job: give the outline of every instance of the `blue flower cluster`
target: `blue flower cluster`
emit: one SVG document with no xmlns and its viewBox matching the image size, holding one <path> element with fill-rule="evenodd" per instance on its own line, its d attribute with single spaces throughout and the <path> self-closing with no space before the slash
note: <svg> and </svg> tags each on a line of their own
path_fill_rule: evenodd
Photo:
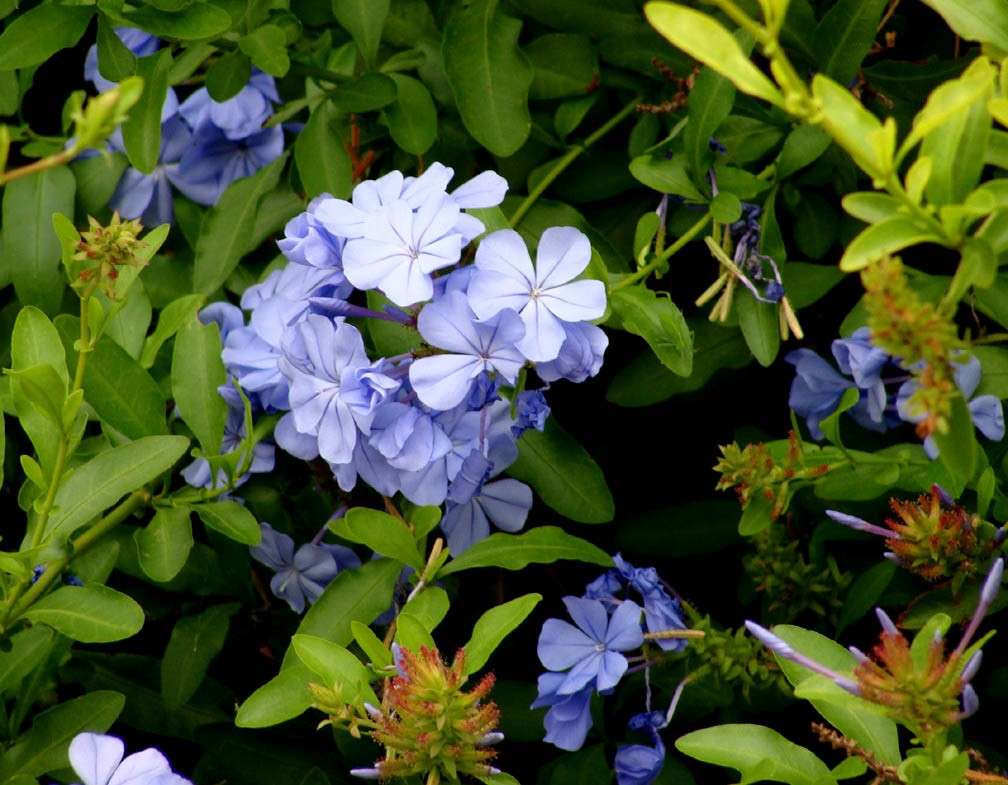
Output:
<svg viewBox="0 0 1008 785">
<path fill-rule="evenodd" d="M 284 412 L 273 433 L 277 444 L 295 457 L 328 462 L 341 489 L 351 491 L 359 478 L 386 497 L 400 493 L 417 505 L 446 505 L 441 526 L 455 555 L 489 534 L 491 525 L 511 533 L 522 529 L 532 504 L 532 491 L 518 480 L 497 478 L 517 457 L 516 439 L 528 428 L 542 429 L 550 411 L 542 390 L 561 377 L 578 383 L 599 372 L 608 338 L 591 320 L 601 318 L 607 306 L 603 282 L 581 278 L 592 253 L 587 237 L 572 227 L 547 228 L 539 241 L 535 264 L 518 232 L 503 229 L 482 237 L 471 264 L 460 265 L 465 247 L 486 229 L 467 209 L 497 206 L 508 188 L 502 177 L 488 171 L 449 191 L 453 170 L 436 162 L 417 178 L 396 171 L 356 186 L 349 202 L 323 194 L 287 224 L 279 246 L 289 263 L 243 293 L 240 307 L 217 302 L 200 315 L 221 325 L 224 364 L 258 412 Z M 361 327 L 369 319 L 393 323 L 411 337 L 413 349 L 391 357 L 369 357 Z M 356 290 L 374 290 L 371 308 L 354 302 Z M 546 385 L 543 389 L 525 389 L 531 368 Z M 232 438 L 241 436 L 236 415 Z"/>
<path fill-rule="evenodd" d="M 126 218 L 140 218 L 144 224 L 150 226 L 173 221 L 171 184 L 199 205 L 214 205 L 227 186 L 237 179 L 251 175 L 280 156 L 284 146 L 283 130 L 278 126 L 265 128 L 264 124 L 279 101 L 273 77 L 254 70 L 250 80 L 236 95 L 224 102 L 213 101 L 206 88 L 201 88 L 180 103 L 173 89 L 169 87 L 161 115 L 161 144 L 157 166 L 149 175 L 131 167 L 125 171 L 108 205 Z M 150 55 L 160 47 L 160 41 L 150 34 L 131 28 L 117 28 L 116 33 L 129 50 L 139 57 Z M 115 86 L 99 74 L 97 48 L 92 46 L 85 60 L 85 76 L 100 93 Z M 126 150 L 119 130 L 109 140 L 110 148 L 121 153 Z"/>
<path fill-rule="evenodd" d="M 260 544 L 250 549 L 251 556 L 275 572 L 269 586 L 275 596 L 286 601 L 294 612 L 301 614 L 307 605 L 315 602 L 326 587 L 340 571 L 361 566 L 361 561 L 351 549 L 340 545 L 321 543 L 321 536 L 325 533 L 326 527 L 311 541 L 300 546 L 296 551 L 291 537 L 275 530 L 266 521 L 260 524 L 262 538 Z"/>
<path fill-rule="evenodd" d="M 86 732 L 75 736 L 69 746 L 69 761 L 81 785 L 193 785 L 190 781 L 172 771 L 170 763 L 161 752 L 152 747 L 124 757 L 125 747 L 122 741 L 116 737 Z"/>
<path fill-rule="evenodd" d="M 662 637 L 662 633 L 686 629 L 679 602 L 669 594 L 653 568 L 635 568 L 618 554 L 613 559 L 615 568 L 588 584 L 584 597 L 566 596 L 563 601 L 574 624 L 558 619 L 548 619 L 542 628 L 537 649 L 540 661 L 547 670 L 538 680 L 538 695 L 531 708 L 548 708 L 544 721 L 547 741 L 564 750 L 578 750 L 583 744 L 592 723 L 590 704 L 593 693 L 608 694 L 631 667 L 624 653 L 641 648 L 646 635 L 664 651 L 679 651 L 686 647 L 686 639 Z M 637 749 L 622 755 L 626 770 L 636 769 L 643 759 Z M 617 596 L 632 591 L 642 599 L 643 607 L 630 598 Z M 650 781 L 630 777 L 621 783 Z M 631 723 L 631 730 L 644 728 L 635 724 L 637 717 Z M 655 777 L 661 767 L 659 760 L 654 772 Z M 665 725 L 651 725 L 652 732 Z M 659 741 L 662 761 L 665 752 Z"/>
<path fill-rule="evenodd" d="M 833 340 L 831 349 L 840 372 L 811 349 L 797 349 L 786 355 L 785 360 L 796 368 L 796 375 L 790 390 L 789 405 L 800 416 L 804 417 L 812 438 L 822 440 L 821 421 L 835 411 L 847 389 L 859 389 L 859 400 L 848 412 L 861 427 L 882 432 L 903 423 L 917 423 L 922 419 L 909 412 L 908 402 L 918 385 L 898 359 L 871 343 L 869 329 L 863 326 L 848 338 Z M 974 356 L 956 362 L 955 381 L 966 400 L 975 426 L 986 438 L 999 442 L 1006 435 L 1002 402 L 994 395 L 974 395 L 980 383 L 982 366 Z M 937 457 L 938 449 L 930 435 L 923 443 L 929 457 Z"/>
</svg>

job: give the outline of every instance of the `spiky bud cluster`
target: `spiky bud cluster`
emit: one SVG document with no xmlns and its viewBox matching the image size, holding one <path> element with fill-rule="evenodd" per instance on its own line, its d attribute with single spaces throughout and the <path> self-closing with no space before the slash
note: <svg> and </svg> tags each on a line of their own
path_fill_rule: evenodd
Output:
<svg viewBox="0 0 1008 785">
<path fill-rule="evenodd" d="M 901 261 L 897 258 L 888 257 L 866 268 L 861 275 L 865 291 L 865 302 L 872 343 L 899 358 L 905 367 L 910 368 L 919 386 L 910 399 L 909 410 L 913 416 L 924 416 L 916 429 L 922 439 L 936 432 L 946 433 L 953 399 L 958 393 L 954 378 L 953 356 L 963 346 L 951 317 L 935 305 L 920 298 L 908 282 Z"/>
<path fill-rule="evenodd" d="M 785 453 L 781 459 L 776 458 L 768 445 L 761 443 L 753 443 L 740 448 L 737 443 L 720 446 L 721 456 L 713 469 L 721 475 L 716 486 L 718 490 L 734 489 L 744 510 L 756 498 L 763 498 L 771 503 L 770 516 L 775 519 L 786 509 L 793 481 L 814 480 L 829 471 L 829 464 L 805 465 L 796 435 L 792 430 L 789 434 Z"/>
<path fill-rule="evenodd" d="M 703 674 L 711 677 L 719 684 L 723 684 L 739 690 L 747 698 L 751 690 L 774 684 L 783 692 L 787 689 L 788 683 L 779 668 L 763 654 L 761 645 L 747 634 L 743 626 L 734 630 L 714 628 L 709 616 L 690 618 L 691 627 L 704 631 L 705 636 L 693 640 L 687 650 L 699 669 L 703 669 Z"/>
<path fill-rule="evenodd" d="M 141 268 L 146 265 L 146 259 L 141 255 L 146 243 L 138 238 L 142 228 L 139 220 L 122 220 L 116 211 L 108 226 L 103 226 L 94 217 L 89 217 L 89 228 L 81 234 L 73 260 L 74 287 L 79 289 L 87 287 L 97 281 L 107 296 L 114 299 L 116 292 L 115 284 L 122 266 Z"/>
<path fill-rule="evenodd" d="M 370 734 L 386 748 L 385 758 L 376 763 L 375 770 L 381 779 L 426 775 L 427 785 L 436 785 L 443 781 L 457 781 L 460 775 L 485 776 L 496 772 L 488 763 L 497 753 L 487 745 L 496 741 L 499 734 L 493 734 L 499 719 L 498 706 L 485 699 L 494 685 L 494 675 L 486 674 L 469 692 L 462 689 L 466 679 L 464 650 L 458 650 L 450 666 L 446 665 L 436 649 L 421 647 L 418 653 L 400 648 L 397 664 L 400 672 L 385 688 L 381 709 L 372 708 L 372 716 L 377 726 Z"/>
<path fill-rule="evenodd" d="M 930 581 L 951 578 L 954 591 L 966 580 L 977 575 L 989 558 L 995 547 L 996 528 L 957 504 L 943 505 L 940 488 L 933 487 L 930 493 L 922 495 L 916 500 L 890 499 L 890 506 L 894 515 L 884 522 L 894 535 L 885 541 L 899 563 Z"/>
</svg>

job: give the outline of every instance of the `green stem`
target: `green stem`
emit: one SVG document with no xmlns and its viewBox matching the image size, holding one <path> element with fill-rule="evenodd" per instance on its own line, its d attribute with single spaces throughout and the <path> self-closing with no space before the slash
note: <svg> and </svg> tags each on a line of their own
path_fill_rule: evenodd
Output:
<svg viewBox="0 0 1008 785">
<path fill-rule="evenodd" d="M 29 609 L 47 590 L 52 583 L 57 580 L 69 563 L 72 555 L 79 555 L 85 551 L 128 518 L 132 514 L 150 503 L 151 495 L 145 488 L 132 493 L 121 503 L 75 539 L 66 554 L 48 563 L 45 570 L 39 578 L 21 598 L 9 613 L 4 625 L 7 628 Z"/>
<path fill-rule="evenodd" d="M 634 273 L 627 276 L 610 287 L 610 293 L 634 284 L 641 280 L 645 279 L 668 259 L 701 233 L 712 219 L 711 213 L 707 212 L 706 214 L 649 263 Z"/>
<path fill-rule="evenodd" d="M 632 101 L 627 104 L 616 114 L 581 142 L 572 146 L 553 166 L 535 186 L 521 203 L 512 215 L 509 222 L 512 227 L 518 226 L 527 213 L 543 193 L 559 176 L 568 167 L 586 150 L 612 130 L 634 112 L 640 100 L 640 96 L 636 96 Z"/>
<path fill-rule="evenodd" d="M 30 164 L 4 172 L 0 173 L 0 186 L 29 175 L 50 169 L 68 162 L 76 155 L 77 150 L 64 150 L 59 153 L 40 159 Z"/>
</svg>

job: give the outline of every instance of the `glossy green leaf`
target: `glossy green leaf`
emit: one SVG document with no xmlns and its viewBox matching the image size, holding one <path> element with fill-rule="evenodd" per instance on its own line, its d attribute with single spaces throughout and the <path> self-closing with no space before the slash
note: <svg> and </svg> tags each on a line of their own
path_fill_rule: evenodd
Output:
<svg viewBox="0 0 1008 785">
<path fill-rule="evenodd" d="M 746 291 L 739 291 L 735 298 L 734 307 L 742 334 L 752 354 L 762 366 L 767 367 L 773 363 L 777 356 L 780 346 L 780 337 L 778 307 L 774 304 L 758 302 Z"/>
<path fill-rule="evenodd" d="M 209 2 L 195 2 L 179 10 L 160 10 L 150 5 L 142 5 L 123 14 L 131 26 L 142 29 L 159 37 L 186 40 L 194 40 L 211 38 L 226 32 L 232 25 L 231 15 L 222 8 Z"/>
<path fill-rule="evenodd" d="M 856 272 L 876 261 L 910 246 L 925 242 L 935 242 L 939 239 L 929 230 L 921 227 L 911 219 L 902 215 L 895 215 L 865 229 L 849 243 L 840 261 L 840 269 L 846 272 Z"/>
<path fill-rule="evenodd" d="M 266 24 L 257 28 L 241 38 L 238 43 L 240 50 L 246 54 L 257 68 L 266 73 L 276 77 L 281 77 L 285 76 L 290 67 L 290 59 L 287 52 L 287 44 L 285 32 L 279 27 L 273 24 Z"/>
<path fill-rule="evenodd" d="M 251 75 L 252 64 L 248 56 L 240 50 L 235 50 L 224 54 L 210 66 L 206 74 L 205 85 L 212 99 L 219 102 L 227 101 L 237 95 L 247 84 Z"/>
<path fill-rule="evenodd" d="M 217 390 L 229 382 L 221 357 L 222 348 L 218 326 L 212 323 L 205 326 L 195 317 L 182 324 L 175 337 L 171 373 L 172 391 L 176 410 L 195 435 L 207 455 L 217 455 L 221 448 L 228 411 L 226 403 Z"/>
<path fill-rule="evenodd" d="M 601 469 L 579 443 L 558 425 L 552 416 L 547 422 L 545 431 L 530 430 L 525 432 L 518 443 L 519 457 L 507 470 L 510 475 L 532 486 L 545 503 L 565 517 L 581 523 L 604 523 L 612 520 L 615 513 L 613 499 Z"/>
<path fill-rule="evenodd" d="M 424 155 L 434 143 L 437 135 L 437 114 L 435 105 L 428 89 L 421 81 L 402 74 L 390 74 L 397 88 L 397 99 L 385 109 L 385 119 L 394 143 L 406 152 L 415 155 Z"/>
<path fill-rule="evenodd" d="M 1003 51 L 1008 50 L 1008 10 L 1000 0 L 924 0 L 925 3 L 939 13 L 950 27 L 960 36 L 968 40 L 987 42 L 993 44 Z"/>
<path fill-rule="evenodd" d="M 202 294 L 191 294 L 182 296 L 167 304 L 160 312 L 154 332 L 144 340 L 143 347 L 140 357 L 141 366 L 148 369 L 154 365 L 159 351 L 166 341 L 173 337 L 183 325 L 194 319 L 205 298 Z"/>
<path fill-rule="evenodd" d="M 73 47 L 84 33 L 94 12 L 93 7 L 48 4 L 37 6 L 24 12 L 11 21 L 0 36 L 0 72 L 37 65 L 44 62 L 61 49 Z"/>
<path fill-rule="evenodd" d="M 294 155 L 299 175 L 308 195 L 312 198 L 326 192 L 341 199 L 349 196 L 352 183 L 351 161 L 341 138 L 342 129 L 337 112 L 330 102 L 322 102 L 312 113 L 294 144 Z"/>
<path fill-rule="evenodd" d="M 161 117 L 168 84 L 168 75 L 172 61 L 169 49 L 162 49 L 157 53 L 138 59 L 137 74 L 143 78 L 143 91 L 137 104 L 130 110 L 128 119 L 122 124 L 122 136 L 127 156 L 133 167 L 146 174 L 153 171 L 159 159 L 161 142 Z"/>
<path fill-rule="evenodd" d="M 261 540 L 261 530 L 258 522 L 249 510 L 235 501 L 219 501 L 196 505 L 193 509 L 206 526 L 219 532 L 229 538 L 245 545 L 252 546 L 258 545 Z"/>
<path fill-rule="evenodd" d="M 161 692 L 168 707 L 179 707 L 189 701 L 198 689 L 212 660 L 218 655 L 226 640 L 230 619 L 239 606 L 235 602 L 211 607 L 196 615 L 183 617 L 174 626 L 161 663 Z"/>
<path fill-rule="evenodd" d="M 704 196 L 695 186 L 686 171 L 686 158 L 682 155 L 676 155 L 671 158 L 666 158 L 661 155 L 644 155 L 633 159 L 630 163 L 629 168 L 632 175 L 643 184 L 660 192 L 680 196 L 690 201 L 700 202 L 704 200 Z"/>
<path fill-rule="evenodd" d="M 371 550 L 419 570 L 423 568 L 423 559 L 417 548 L 415 541 L 405 522 L 381 511 L 362 507 L 357 507 L 349 509 L 344 516 L 330 521 L 329 528 L 336 535 L 350 542 L 368 546 Z"/>
<path fill-rule="evenodd" d="M 856 75 L 861 64 L 875 40 L 882 14 L 886 7 L 886 0 L 840 0 L 829 9 L 819 22 L 813 34 L 813 45 L 818 57 L 819 71 L 842 84 L 846 84 Z"/>
<path fill-rule="evenodd" d="M 501 10 L 498 0 L 474 0 L 454 5 L 445 27 L 443 50 L 445 71 L 465 127 L 474 138 L 492 153 L 499 156 L 511 155 L 523 145 L 531 130 L 531 121 L 527 101 L 533 75 L 531 66 L 517 44 L 521 23 Z"/>
<path fill-rule="evenodd" d="M 469 641 L 465 646 L 466 657 L 465 662 L 465 674 L 471 674 L 477 672 L 486 664 L 490 657 L 506 636 L 519 626 L 542 600 L 542 594 L 530 593 L 494 607 L 482 614 L 475 624 Z"/>
<path fill-rule="evenodd" d="M 101 453 L 76 469 L 60 486 L 55 499 L 55 509 L 48 522 L 46 533 L 48 538 L 62 539 L 110 507 L 127 494 L 138 489 L 172 467 L 185 452 L 190 441 L 186 438 L 179 436 L 149 436 L 114 448 Z"/>
<path fill-rule="evenodd" d="M 121 640 L 136 634 L 143 626 L 144 618 L 143 608 L 127 595 L 97 583 L 84 586 L 62 586 L 32 605 L 25 613 L 25 617 L 34 622 L 46 624 L 71 639 L 86 643 L 103 643 Z"/>
<path fill-rule="evenodd" d="M 150 523 L 144 529 L 138 529 L 134 535 L 139 563 L 144 572 L 154 581 L 165 582 L 172 580 L 180 571 L 187 561 L 194 542 L 192 532 L 189 508 L 164 507 L 157 510 Z"/>
<path fill-rule="evenodd" d="M 519 535 L 496 533 L 474 544 L 462 554 L 449 561 L 440 571 L 440 575 L 452 574 L 463 570 L 485 567 L 498 567 L 510 570 L 519 570 L 530 564 L 546 564 L 561 560 L 573 560 L 606 567 L 611 565 L 612 558 L 602 550 L 588 541 L 568 534 L 558 527 L 541 526 Z"/>
<path fill-rule="evenodd" d="M 332 0 L 332 8 L 334 16 L 341 26 L 351 34 L 365 63 L 371 67 L 375 64 L 383 27 L 389 11 L 389 0 Z"/>
<path fill-rule="evenodd" d="M 624 329 L 643 338 L 661 361 L 668 369 L 682 376 L 689 376 L 692 371 L 693 355 L 692 336 L 681 312 L 670 297 L 663 297 L 641 285 L 623 288 L 613 292 L 610 298 L 612 313 Z"/>
<path fill-rule="evenodd" d="M 535 100 L 547 100 L 582 95 L 588 92 L 597 76 L 598 66 L 591 40 L 587 36 L 568 33 L 550 33 L 539 37 L 529 43 L 524 50 L 533 68 L 533 79 L 530 90 L 530 97 Z"/>
<path fill-rule="evenodd" d="M 137 58 L 115 33 L 112 25 L 104 15 L 99 15 L 97 28 L 98 68 L 100 75 L 109 81 L 118 82 L 136 72 L 137 64 Z"/>
</svg>

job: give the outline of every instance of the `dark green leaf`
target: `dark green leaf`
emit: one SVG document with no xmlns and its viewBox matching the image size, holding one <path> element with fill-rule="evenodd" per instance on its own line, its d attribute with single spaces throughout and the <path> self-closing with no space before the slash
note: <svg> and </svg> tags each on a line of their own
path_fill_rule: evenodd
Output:
<svg viewBox="0 0 1008 785">
<path fill-rule="evenodd" d="M 366 545 L 378 554 L 394 559 L 419 571 L 423 568 L 423 559 L 417 548 L 415 541 L 405 522 L 381 511 L 362 507 L 350 508 L 343 517 L 332 520 L 329 525 L 330 530 L 338 536 L 350 542 Z"/>
<path fill-rule="evenodd" d="M 322 102 L 312 113 L 294 144 L 294 155 L 299 175 L 309 197 L 315 197 L 325 192 L 339 198 L 349 197 L 352 181 L 351 161 L 343 143 L 338 113 L 330 102 Z"/>
<path fill-rule="evenodd" d="M 692 373 L 693 354 L 692 337 L 681 312 L 670 298 L 661 296 L 642 285 L 619 289 L 611 294 L 610 303 L 613 315 L 621 324 L 622 328 L 643 338 L 666 367 L 677 374 L 687 377 Z"/>
<path fill-rule="evenodd" d="M 777 305 L 759 302 L 746 291 L 739 291 L 735 299 L 735 308 L 743 336 L 753 355 L 762 366 L 766 367 L 772 364 L 779 352 L 780 340 Z"/>
<path fill-rule="evenodd" d="M 498 0 L 474 0 L 455 5 L 446 23 L 443 50 L 445 71 L 465 127 L 479 143 L 498 156 L 510 156 L 523 145 L 531 130 L 531 121 L 527 101 L 533 74 L 530 64 L 516 44 L 522 23 L 500 11 Z"/>
<path fill-rule="evenodd" d="M 130 49 L 126 47 L 116 34 L 112 25 L 105 16 L 100 14 L 98 19 L 97 38 L 98 69 L 101 76 L 112 82 L 118 82 L 135 73 L 137 66 L 137 58 Z"/>
<path fill-rule="evenodd" d="M 159 37 L 192 40 L 211 38 L 225 32 L 231 27 L 232 21 L 228 12 L 209 2 L 196 2 L 178 11 L 159 11 L 148 4 L 122 14 L 134 26 Z"/>
<path fill-rule="evenodd" d="M 669 158 L 659 155 L 643 155 L 632 160 L 629 166 L 631 174 L 638 180 L 649 187 L 663 193 L 678 195 L 690 201 L 700 202 L 705 200 L 702 193 L 694 186 L 686 171 L 685 158 L 681 153 Z"/>
<path fill-rule="evenodd" d="M 211 99 L 223 103 L 238 94 L 247 84 L 251 75 L 251 61 L 241 50 L 235 50 L 224 54 L 211 66 L 206 75 L 205 84 Z"/>
<path fill-rule="evenodd" d="M 74 46 L 84 33 L 94 12 L 94 7 L 47 4 L 37 6 L 17 16 L 6 28 L 0 36 L 0 71 L 24 68 L 42 63 L 60 50 Z M 48 223 L 48 215 L 43 219 Z"/>
<path fill-rule="evenodd" d="M 706 177 L 706 173 L 713 155 L 708 145 L 715 132 L 731 111 L 735 100 L 736 90 L 730 81 L 708 66 L 702 70 L 690 92 L 688 107 L 688 121 L 683 133 L 683 142 L 687 160 L 695 179 L 701 181 Z"/>
<path fill-rule="evenodd" d="M 272 24 L 267 24 L 258 28 L 241 38 L 238 43 L 240 50 L 247 55 L 255 66 L 266 73 L 276 77 L 283 77 L 290 68 L 290 61 L 287 51 L 286 35 L 282 29 Z"/>
<path fill-rule="evenodd" d="M 406 152 L 415 155 L 422 155 L 428 151 L 435 141 L 437 134 L 437 112 L 429 91 L 423 83 L 411 77 L 401 74 L 390 74 L 397 88 L 397 99 L 385 109 L 385 119 L 394 142 Z"/>
<path fill-rule="evenodd" d="M 205 525 L 244 545 L 254 546 L 259 544 L 261 539 L 261 530 L 258 522 L 251 512 L 239 503 L 232 501 L 218 501 L 194 506 L 194 510 Z"/>
<path fill-rule="evenodd" d="M 117 641 L 130 637 L 140 631 L 144 621 L 143 609 L 129 596 L 99 584 L 82 586 L 62 586 L 32 605 L 25 613 L 25 617 L 36 623 L 44 623 L 71 639 L 87 643 L 101 643 Z"/>
<path fill-rule="evenodd" d="M 528 430 L 518 442 L 519 458 L 507 471 L 512 476 L 532 486 L 547 505 L 569 519 L 582 523 L 604 523 L 613 519 L 615 512 L 613 500 L 602 471 L 580 444 L 557 424 L 552 416 L 547 422 L 545 431 Z"/>
<path fill-rule="evenodd" d="M 161 692 L 168 707 L 181 707 L 194 695 L 202 682 L 211 661 L 217 656 L 226 640 L 230 619 L 239 606 L 235 602 L 211 607 L 197 615 L 185 617 L 179 620 L 173 629 L 161 663 Z"/>
<path fill-rule="evenodd" d="M 172 391 L 177 411 L 199 441 L 206 455 L 217 455 L 221 448 L 229 408 L 217 389 L 229 381 L 221 357 L 221 342 L 217 324 L 203 325 L 197 318 L 191 317 L 179 330 L 175 338 L 171 373 Z"/>
<path fill-rule="evenodd" d="M 164 507 L 157 510 L 152 520 L 145 528 L 137 530 L 134 535 L 140 567 L 151 579 L 158 582 L 166 582 L 172 580 L 179 572 L 187 560 L 193 545 L 193 540 L 189 508 Z"/>
<path fill-rule="evenodd" d="M 546 564 L 561 560 L 573 560 L 606 567 L 611 565 L 613 559 L 602 550 L 588 541 L 568 534 L 558 527 L 543 526 L 520 535 L 496 533 L 474 544 L 462 554 L 450 561 L 439 571 L 439 575 L 445 575 L 469 569 L 488 567 L 498 567 L 510 570 L 519 570 L 530 564 Z"/>
<path fill-rule="evenodd" d="M 333 14 L 341 26 L 351 34 L 365 63 L 370 67 L 375 64 L 383 27 L 389 10 L 389 0 L 332 0 Z"/>
<path fill-rule="evenodd" d="M 483 667 L 506 636 L 520 625 L 542 599 L 542 594 L 530 593 L 496 606 L 487 611 L 476 621 L 469 641 L 464 647 L 466 652 L 465 667 L 466 674 L 475 673 Z"/>
<path fill-rule="evenodd" d="M 525 47 L 525 52 L 534 69 L 530 97 L 536 100 L 546 100 L 586 94 L 597 77 L 598 65 L 591 41 L 587 36 L 567 33 L 553 33 L 538 37 Z"/>
<path fill-rule="evenodd" d="M 838 0 L 821 19 L 813 34 L 813 44 L 818 57 L 819 71 L 845 85 L 857 74 L 861 63 L 874 41 L 887 0 Z"/>
<path fill-rule="evenodd" d="M 359 113 L 379 109 L 394 102 L 397 96 L 396 83 L 387 75 L 376 73 L 367 73 L 353 80 L 343 83 L 330 96 L 330 103 L 342 112 L 351 113 Z"/>
</svg>

